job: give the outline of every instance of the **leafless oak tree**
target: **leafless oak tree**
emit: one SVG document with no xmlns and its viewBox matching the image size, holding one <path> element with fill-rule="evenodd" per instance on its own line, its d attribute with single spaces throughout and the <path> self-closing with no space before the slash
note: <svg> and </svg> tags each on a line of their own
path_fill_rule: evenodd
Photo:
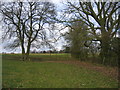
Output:
<svg viewBox="0 0 120 90">
<path fill-rule="evenodd" d="M 89 27 L 89 29 L 91 32 L 95 37 L 92 39 L 95 41 L 100 41 L 101 45 L 101 54 L 100 54 L 102 58 L 101 60 L 103 60 L 102 62 L 103 64 L 105 60 L 108 60 L 109 55 L 109 51 L 111 39 L 115 36 L 116 32 L 119 30 L 120 26 L 120 11 L 119 13 L 120 6 L 120 2 L 108 2 L 110 1 L 106 2 L 82 2 L 79 0 L 75 1 L 76 2 L 72 1 L 67 1 L 66 6 L 67 7 L 65 11 L 65 13 L 70 14 L 68 15 L 72 15 L 71 16 L 70 20 L 77 21 L 81 20 L 82 19 Z"/>
<path fill-rule="evenodd" d="M 53 24 L 53 19 L 52 21 L 51 17 L 54 17 L 56 13 L 55 12 L 55 8 L 53 4 L 49 2 L 4 2 L 6 3 L 1 3 L 1 7 L 0 12 L 1 13 L 3 18 L 2 21 L 3 28 L 4 34 L 3 33 L 4 39 L 5 41 L 6 39 L 4 38 L 12 39 L 15 41 L 9 46 L 15 48 L 19 46 L 21 47 L 22 51 L 22 60 L 26 60 L 29 59 L 29 55 L 31 46 L 35 46 L 38 45 L 39 47 L 41 43 L 42 45 L 43 40 L 47 39 L 46 38 L 46 34 L 45 27 L 47 25 Z M 36 42 L 38 43 L 35 43 Z"/>
</svg>

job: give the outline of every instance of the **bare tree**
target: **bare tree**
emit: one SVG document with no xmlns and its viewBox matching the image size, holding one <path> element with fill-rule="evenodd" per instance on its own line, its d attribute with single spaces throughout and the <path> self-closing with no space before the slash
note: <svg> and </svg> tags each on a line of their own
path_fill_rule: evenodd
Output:
<svg viewBox="0 0 120 90">
<path fill-rule="evenodd" d="M 85 22 L 89 27 L 90 31 L 92 31 L 92 33 L 94 36 L 93 40 L 96 41 L 100 41 L 101 45 L 101 54 L 100 54 L 102 58 L 102 63 L 103 63 L 108 60 L 109 56 L 109 52 L 111 40 L 113 38 L 117 31 L 120 27 L 120 14 L 118 12 L 118 8 L 119 10 L 120 6 L 119 2 L 82 2 L 79 0 L 77 1 L 70 1 L 72 2 L 68 1 L 66 4 L 67 8 L 65 12 L 71 15 L 71 16 L 70 20 L 79 21 L 79 19 L 85 21 Z"/>
<path fill-rule="evenodd" d="M 54 17 L 56 13 L 55 12 L 55 8 L 53 4 L 49 2 L 8 2 L 4 3 L 1 3 L 1 7 L 0 11 L 2 15 L 3 19 L 2 25 L 5 27 L 3 29 L 5 34 L 3 34 L 4 40 L 7 40 L 4 38 L 12 39 L 15 41 L 9 46 L 15 48 L 19 46 L 21 47 L 22 51 L 22 59 L 25 60 L 29 59 L 30 48 L 34 46 L 39 46 L 43 44 L 43 40 L 47 39 L 46 38 L 46 33 L 45 26 L 51 24 L 53 24 L 53 19 L 52 21 L 51 17 Z"/>
</svg>

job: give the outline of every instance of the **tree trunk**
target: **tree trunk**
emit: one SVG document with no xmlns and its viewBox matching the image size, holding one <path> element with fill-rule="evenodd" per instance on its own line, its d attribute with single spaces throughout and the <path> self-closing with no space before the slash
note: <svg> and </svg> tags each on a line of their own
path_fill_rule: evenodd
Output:
<svg viewBox="0 0 120 90">
<path fill-rule="evenodd" d="M 109 36 L 105 35 L 106 36 L 102 37 L 101 42 L 101 53 L 100 51 L 101 63 L 104 64 L 109 64 L 110 58 L 110 51 L 109 53 L 110 47 L 110 40 Z"/>
<path fill-rule="evenodd" d="M 25 58 L 25 50 L 22 50 L 22 59 L 24 62 Z"/>
<path fill-rule="evenodd" d="M 28 43 L 26 55 L 26 60 L 29 60 L 29 56 L 31 43 L 30 44 L 30 40 Z"/>
<path fill-rule="evenodd" d="M 22 51 L 22 56 L 21 58 L 24 62 L 25 58 L 25 49 L 23 44 L 21 45 Z"/>
</svg>

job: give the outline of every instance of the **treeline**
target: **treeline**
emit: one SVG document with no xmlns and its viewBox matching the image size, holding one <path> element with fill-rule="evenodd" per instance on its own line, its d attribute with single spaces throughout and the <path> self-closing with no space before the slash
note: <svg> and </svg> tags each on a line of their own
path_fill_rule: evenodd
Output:
<svg viewBox="0 0 120 90">
<path fill-rule="evenodd" d="M 120 61 L 119 57 L 120 57 L 119 55 L 120 51 L 119 52 L 120 48 L 119 50 L 120 46 L 119 48 L 120 44 L 120 38 L 116 37 L 115 36 L 111 42 L 111 47 L 109 49 L 109 53 L 107 57 L 107 60 L 104 59 L 103 61 L 101 58 L 101 50 L 100 43 L 97 41 L 91 42 L 91 45 L 90 46 L 86 46 L 84 43 L 84 45 L 80 47 L 80 46 L 78 47 L 75 43 L 75 47 L 73 43 L 70 44 L 72 45 L 68 46 L 70 47 L 66 46 L 66 49 L 65 49 L 67 53 L 71 53 L 71 56 L 81 61 L 89 61 L 93 63 L 98 63 L 106 65 L 115 66 L 119 66 L 119 59 Z M 80 43 L 80 39 L 79 41 L 76 42 L 78 43 Z M 79 45 L 81 44 L 77 44 Z"/>
<path fill-rule="evenodd" d="M 83 22 L 83 21 L 79 22 L 78 21 L 71 24 L 72 28 L 69 30 L 70 31 L 66 33 L 65 38 L 67 42 L 66 49 L 65 47 L 66 52 L 72 53 L 71 54 L 71 56 L 78 59 L 82 61 L 92 61 L 90 62 L 100 63 L 106 65 L 114 66 L 118 66 L 119 62 L 120 44 L 120 31 L 119 31 L 115 34 L 116 35 L 112 37 L 109 42 L 104 49 L 106 51 L 103 51 L 103 49 L 101 41 L 96 39 L 90 32 L 87 25 Z M 104 42 L 109 41 L 106 39 L 104 39 Z M 105 55 L 104 57 L 102 56 Z"/>
<path fill-rule="evenodd" d="M 67 40 L 66 48 L 65 52 L 70 53 L 72 57 L 77 58 L 82 61 L 86 61 L 90 59 L 90 57 L 97 58 L 93 61 L 106 65 L 110 65 L 117 66 L 120 61 L 120 2 L 108 2 L 110 1 L 102 2 L 81 2 L 80 0 L 76 1 L 72 0 L 74 1 L 68 1 L 64 2 L 64 7 L 58 9 L 62 9 L 63 10 L 58 10 L 54 4 L 50 2 L 27 2 L 29 1 L 23 2 L 1 2 L 0 5 L 0 12 L 2 16 L 2 20 L 1 20 L 3 28 L 2 27 L 3 33 L 3 39 L 4 41 L 12 39 L 12 43 L 6 46 L 10 49 L 20 47 L 22 52 L 22 60 L 29 60 L 29 55 L 31 48 L 31 47 L 40 48 L 45 45 L 51 47 L 49 48 L 53 48 L 52 45 L 55 46 L 55 43 L 62 37 L 63 37 Z M 67 26 L 68 31 L 66 34 L 62 33 L 63 32 L 61 31 L 66 29 Z"/>
<path fill-rule="evenodd" d="M 38 51 L 34 50 L 32 51 L 31 49 L 30 53 L 70 53 L 70 51 L 68 50 L 66 50 L 66 48 L 63 50 L 58 50 L 60 51 L 54 50 L 46 50 L 48 51 L 42 50 L 44 51 Z"/>
<path fill-rule="evenodd" d="M 70 21 L 69 22 L 68 26 L 70 27 L 69 30 L 69 32 L 67 32 L 65 37 L 68 43 L 68 45 L 70 48 L 70 52 L 73 57 L 77 58 L 82 61 L 87 61 L 91 56 L 97 59 L 94 61 L 105 65 L 118 66 L 118 65 L 120 61 L 120 11 L 119 6 L 120 8 L 120 2 L 80 2 L 81 1 L 75 2 L 74 1 L 72 2 L 68 1 L 66 4 L 66 8 L 65 10 L 67 14 L 71 15 L 71 16 L 68 21 Z"/>
</svg>

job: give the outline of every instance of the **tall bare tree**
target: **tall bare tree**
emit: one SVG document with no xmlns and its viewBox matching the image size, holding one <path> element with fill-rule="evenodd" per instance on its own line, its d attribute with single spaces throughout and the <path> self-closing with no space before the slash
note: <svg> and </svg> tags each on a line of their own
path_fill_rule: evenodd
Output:
<svg viewBox="0 0 120 90">
<path fill-rule="evenodd" d="M 2 15 L 3 19 L 2 25 L 4 26 L 3 29 L 5 34 L 3 34 L 4 40 L 6 39 L 4 38 L 13 39 L 13 43 L 9 46 L 15 48 L 19 46 L 21 47 L 22 51 L 22 59 L 25 60 L 29 59 L 29 55 L 31 46 L 35 46 L 37 45 L 39 46 L 43 44 L 43 40 L 47 39 L 46 38 L 46 33 L 45 26 L 51 24 L 53 24 L 53 19 L 52 21 L 51 17 L 54 17 L 56 13 L 55 12 L 55 8 L 53 4 L 49 2 L 8 2 L 4 3 L 1 3 L 1 7 L 0 11 Z"/>
<path fill-rule="evenodd" d="M 71 20 L 74 19 L 76 19 L 76 21 L 79 21 L 79 19 L 85 21 L 85 22 L 89 27 L 90 31 L 92 31 L 92 34 L 95 36 L 93 40 L 96 41 L 100 41 L 101 45 L 101 54 L 100 54 L 102 58 L 102 63 L 103 63 L 108 60 L 109 56 L 110 43 L 112 38 L 113 38 L 120 27 L 120 13 L 118 13 L 118 9 L 120 8 L 120 2 L 82 2 L 79 0 L 75 1 L 76 2 L 72 1 L 67 1 L 66 5 L 67 7 L 66 11 L 65 12 L 69 14 L 70 16 L 71 14 Z"/>
</svg>

